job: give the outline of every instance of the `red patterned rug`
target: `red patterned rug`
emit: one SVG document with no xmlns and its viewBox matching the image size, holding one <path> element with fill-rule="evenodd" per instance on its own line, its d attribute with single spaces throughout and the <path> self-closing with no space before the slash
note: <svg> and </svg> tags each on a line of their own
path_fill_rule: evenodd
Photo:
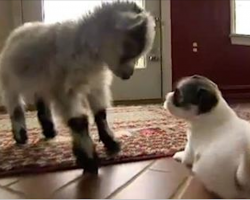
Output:
<svg viewBox="0 0 250 200">
<path fill-rule="evenodd" d="M 121 152 L 115 157 L 106 156 L 102 143 L 99 142 L 95 125 L 90 128 L 93 140 L 95 141 L 97 150 L 103 165 L 143 160 L 171 156 L 176 152 L 184 148 L 186 140 L 185 132 L 187 127 L 186 123 L 170 115 L 167 111 L 163 109 L 161 105 L 150 105 L 146 106 L 128 106 L 111 108 L 108 112 L 108 119 L 110 124 L 122 146 Z M 26 113 L 29 138 L 28 144 L 21 146 L 16 146 L 13 140 L 8 115 L 0 115 L 0 176 L 12 175 L 22 173 L 33 173 L 64 170 L 76 168 L 75 164 L 75 160 L 71 150 L 71 139 L 70 134 L 67 128 L 61 125 L 57 125 L 58 134 L 56 138 L 50 141 L 43 141 L 40 127 L 37 121 L 35 111 Z M 244 112 L 239 109 L 235 108 L 241 117 L 246 119 L 250 119 L 250 111 Z"/>
<path fill-rule="evenodd" d="M 115 157 L 106 156 L 102 143 L 99 142 L 96 128 L 93 122 L 90 128 L 93 140 L 95 141 L 97 150 L 103 165 L 143 160 L 171 156 L 176 152 L 184 148 L 186 140 L 185 132 L 187 127 L 186 123 L 181 120 L 177 119 L 171 115 L 159 105 L 150 105 L 146 106 L 128 106 L 112 108 L 108 110 L 108 119 L 110 124 L 122 146 L 121 152 Z M 71 150 L 71 137 L 68 129 L 61 125 L 57 125 L 58 134 L 55 139 L 48 141 L 43 140 L 40 127 L 37 121 L 35 111 L 26 113 L 29 138 L 28 144 L 21 146 L 16 146 L 13 140 L 8 115 L 0 115 L 0 176 L 12 175 L 22 173 L 33 173 L 64 170 L 76 168 L 75 164 L 75 160 Z M 250 109 L 237 107 L 234 107 L 239 116 L 245 119 L 250 119 Z"/>
<path fill-rule="evenodd" d="M 95 141 L 97 150 L 103 165 L 157 158 L 167 156 L 171 156 L 177 151 L 183 149 L 186 139 L 185 134 L 186 124 L 180 120 L 175 119 L 167 111 L 163 109 L 161 105 L 152 105 L 148 106 L 142 106 L 116 107 L 108 110 L 108 119 L 110 124 L 122 146 L 121 152 L 115 157 L 106 156 L 102 143 L 99 142 L 96 128 L 94 124 L 90 128 L 93 140 Z M 71 137 L 68 129 L 61 125 L 57 125 L 58 134 L 55 139 L 48 141 L 44 141 L 42 136 L 40 127 L 37 121 L 35 112 L 29 112 L 26 114 L 29 139 L 28 144 L 21 146 L 16 146 L 12 138 L 11 128 L 8 115 L 0 115 L 0 176 L 17 174 L 22 173 L 34 173 L 76 168 L 75 164 L 75 160 L 71 150 Z"/>
</svg>

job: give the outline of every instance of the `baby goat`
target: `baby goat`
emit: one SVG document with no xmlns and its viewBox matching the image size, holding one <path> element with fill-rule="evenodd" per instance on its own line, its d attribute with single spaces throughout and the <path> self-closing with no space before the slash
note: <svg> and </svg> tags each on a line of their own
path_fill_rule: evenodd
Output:
<svg viewBox="0 0 250 200">
<path fill-rule="evenodd" d="M 109 105 L 111 100 L 110 86 L 112 81 L 112 73 L 123 79 L 129 79 L 133 74 L 136 61 L 151 49 L 155 35 L 155 23 L 153 17 L 147 12 L 132 2 L 116 2 L 103 4 L 88 15 L 78 20 L 51 24 L 46 24 L 39 22 L 27 23 L 13 31 L 7 40 L 0 57 L 0 80 L 5 104 L 10 116 L 14 138 L 18 144 L 25 144 L 28 138 L 26 129 L 24 109 L 22 102 L 31 102 L 36 105 L 37 115 L 45 137 L 53 138 L 56 134 L 52 118 L 51 109 L 55 110 L 62 118 L 72 132 L 73 142 L 73 152 L 76 157 L 77 164 L 87 172 L 98 173 L 98 160 L 91 137 L 89 136 L 87 112 L 89 108 L 93 113 L 98 130 L 100 139 L 104 144 L 108 152 L 115 153 L 119 151 L 119 144 L 115 139 L 106 119 L 106 109 Z"/>
</svg>

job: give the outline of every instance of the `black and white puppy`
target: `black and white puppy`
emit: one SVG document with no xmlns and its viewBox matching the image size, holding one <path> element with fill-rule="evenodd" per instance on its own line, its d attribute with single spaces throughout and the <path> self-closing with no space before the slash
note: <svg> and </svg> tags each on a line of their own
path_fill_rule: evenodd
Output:
<svg viewBox="0 0 250 200">
<path fill-rule="evenodd" d="M 175 90 L 167 94 L 164 106 L 174 115 L 187 121 L 190 126 L 187 133 L 188 141 L 184 151 L 175 154 L 174 158 L 187 165 L 192 166 L 192 170 L 204 184 L 208 190 L 218 195 L 223 198 L 250 198 L 250 125 L 247 121 L 240 119 L 227 103 L 224 99 L 216 84 L 210 80 L 201 76 L 195 75 L 183 79 L 179 81 Z"/>
</svg>

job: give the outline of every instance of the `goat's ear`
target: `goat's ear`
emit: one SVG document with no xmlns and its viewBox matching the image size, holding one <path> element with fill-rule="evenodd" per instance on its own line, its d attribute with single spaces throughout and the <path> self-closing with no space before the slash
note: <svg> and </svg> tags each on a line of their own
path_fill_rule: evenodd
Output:
<svg viewBox="0 0 250 200">
<path fill-rule="evenodd" d="M 138 26 L 142 25 L 145 20 L 145 16 L 144 18 L 141 14 L 137 14 L 129 12 L 118 13 L 118 20 L 117 18 L 116 28 L 119 30 L 125 31 L 128 30 L 128 31 L 133 30 L 133 29 L 138 27 Z"/>
</svg>

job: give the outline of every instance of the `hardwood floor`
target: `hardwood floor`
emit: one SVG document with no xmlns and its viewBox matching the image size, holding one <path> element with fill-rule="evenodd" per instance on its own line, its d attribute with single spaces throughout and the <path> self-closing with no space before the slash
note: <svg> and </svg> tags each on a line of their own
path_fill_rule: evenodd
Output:
<svg viewBox="0 0 250 200">
<path fill-rule="evenodd" d="M 192 174 L 189 169 L 178 163 L 171 158 L 160 159 L 107 166 L 101 168 L 98 176 L 83 175 L 81 170 L 72 170 L 33 175 L 22 175 L 6 178 L 0 178 L 0 199 L 7 199 L 30 198 L 37 199 L 37 198 L 44 199 L 51 198 L 64 199 L 87 198 L 98 198 L 103 199 L 107 198 L 122 199 L 155 199 L 159 198 L 186 199 L 210 199 L 214 198 Z"/>
<path fill-rule="evenodd" d="M 207 192 L 199 181 L 193 177 L 189 170 L 180 164 L 176 162 L 171 158 L 154 160 L 130 163 L 102 167 L 98 176 L 83 175 L 81 170 L 71 170 L 44 174 L 20 176 L 0 179 L 0 198 L 7 198 L 55 198 L 59 199 L 92 198 L 138 199 L 161 198 L 177 198 L 182 199 L 189 198 L 213 198 L 213 196 Z"/>
</svg>

